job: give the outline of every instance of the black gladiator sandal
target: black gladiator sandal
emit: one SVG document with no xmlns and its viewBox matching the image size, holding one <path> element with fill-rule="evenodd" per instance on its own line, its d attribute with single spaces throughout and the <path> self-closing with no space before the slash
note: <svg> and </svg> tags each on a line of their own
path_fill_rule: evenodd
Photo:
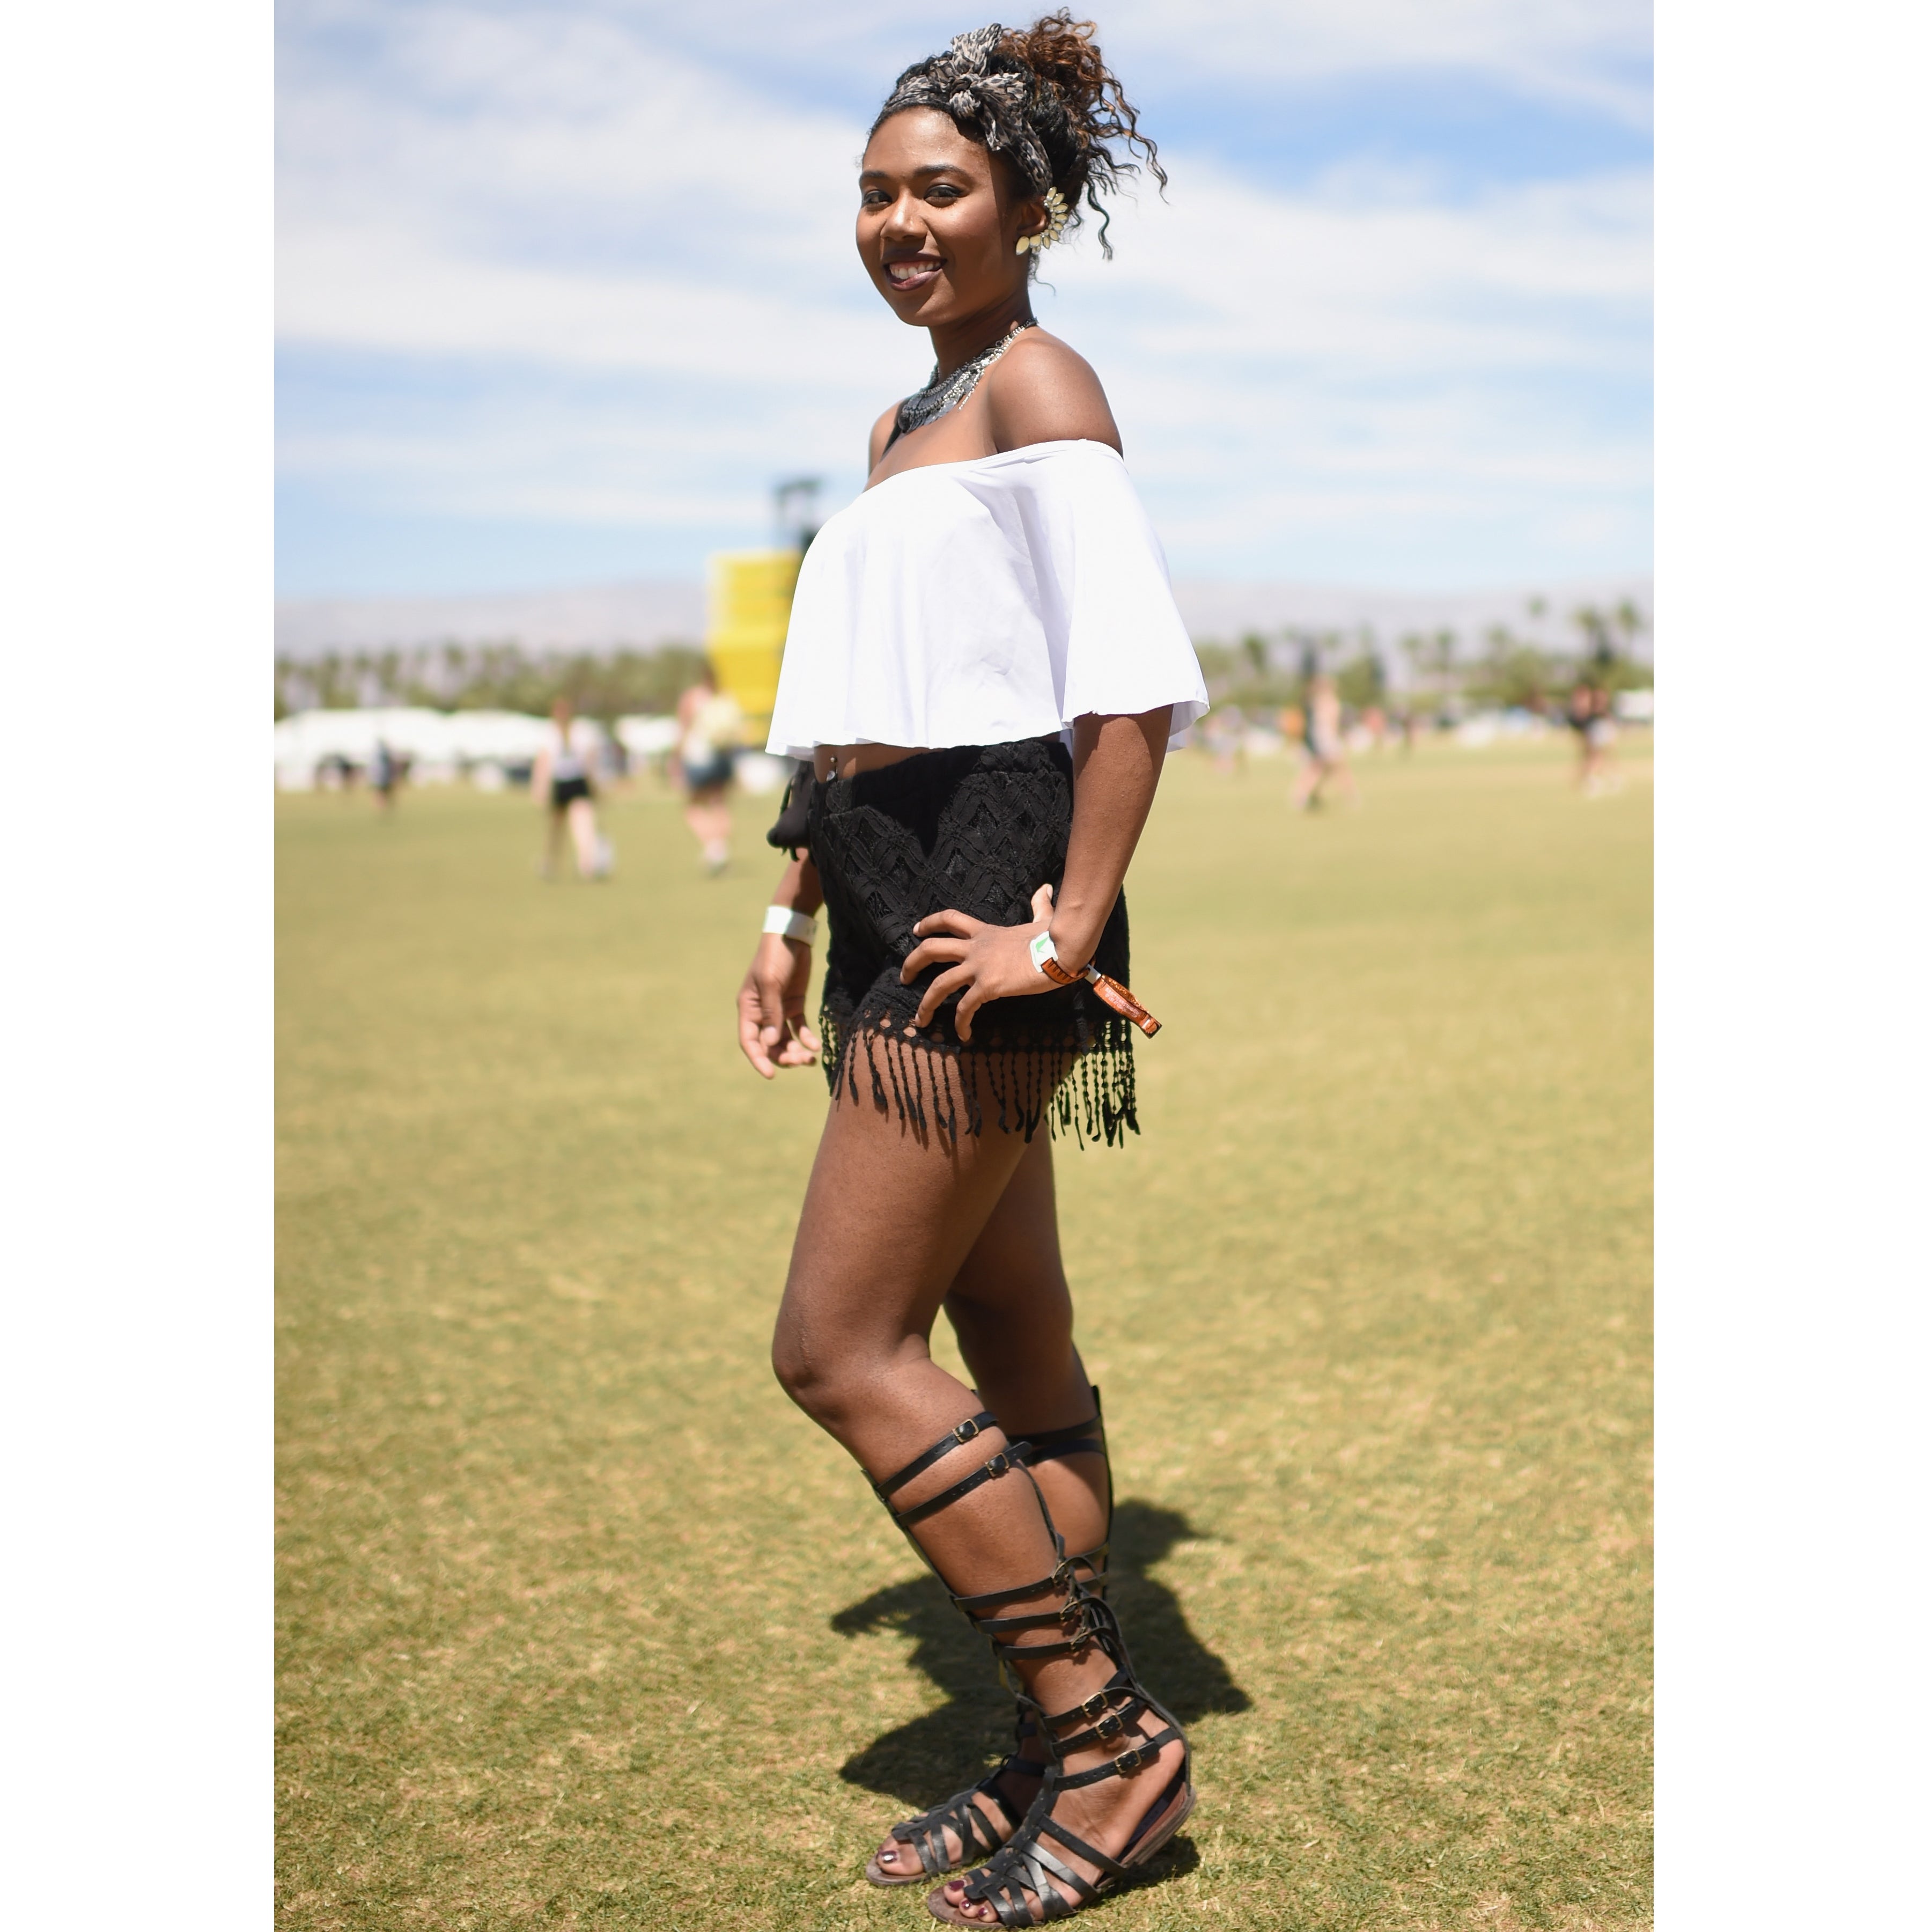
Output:
<svg viewBox="0 0 1931 1932">
<path fill-rule="evenodd" d="M 1039 1715 L 1052 1756 L 1039 1793 L 1018 1832 L 984 1866 L 967 1873 L 962 1883 L 966 1903 L 990 1905 L 1002 1928 L 1028 1928 L 1070 1916 L 1108 1894 L 1151 1861 L 1192 1814 L 1196 1798 L 1191 1781 L 1191 1753 L 1179 1720 L 1139 1684 L 1112 1610 L 1102 1600 L 1083 1594 L 1078 1634 L 1069 1650 L 1099 1647 L 1119 1666 L 1108 1684 L 1069 1711 Z M 1058 1794 L 1117 1777 L 1130 1777 L 1156 1761 L 1162 1748 L 1177 1741 L 1183 1747 L 1179 1768 L 1149 1807 L 1117 1858 L 1102 1852 L 1057 1822 L 1052 1814 Z M 1107 1742 L 1144 1716 L 1166 1726 L 1099 1765 L 1075 1774 L 1062 1768 L 1069 1754 Z M 940 1886 L 925 1900 L 932 1916 L 945 1924 L 973 1926 L 985 1922 L 963 1917 Z M 1096 1868 L 1096 1877 L 1084 1877 L 1048 1846 L 1048 1840 Z M 1063 1738 L 1057 1732 L 1069 1724 L 1086 1726 Z"/>
<path fill-rule="evenodd" d="M 1013 1442 L 965 1479 L 907 1512 L 892 1508 L 891 1496 L 958 1448 L 997 1424 L 991 1413 L 982 1411 L 956 1426 L 931 1448 L 883 1482 L 874 1482 L 874 1492 L 928 1568 L 939 1574 L 911 1532 L 912 1526 L 1012 1468 L 1027 1475 L 1059 1560 L 1051 1576 L 1023 1586 L 976 1596 L 961 1596 L 946 1588 L 952 1602 L 988 1640 L 1002 1678 L 1015 1692 L 1020 1709 L 1015 1738 L 1031 1734 L 1036 1727 L 1028 1713 L 1038 1711 L 1008 1671 L 1009 1658 L 1022 1653 L 1032 1659 L 1070 1654 L 1084 1646 L 1083 1604 L 1090 1600 L 1076 1574 L 1075 1563 L 1105 1562 L 1105 1544 L 1081 1558 L 1069 1559 L 1042 1496 L 1027 1466 L 1035 1450 L 1032 1442 Z M 1042 1777 L 1048 1767 L 1021 1758 L 1016 1751 L 975 1784 L 912 1820 L 891 1828 L 890 1837 L 916 1851 L 922 1869 L 915 1874 L 884 1871 L 874 1854 L 865 1874 L 874 1886 L 892 1886 L 926 1882 L 996 1851 L 1019 1826 L 1012 1803 L 997 1790 L 995 1780 L 1009 1766 L 1017 1766 L 1024 1776 Z M 1052 1590 L 1062 1591 L 1066 1600 L 1060 1610 L 1014 1617 L 994 1615 L 1001 1605 Z M 1006 1640 L 1012 1633 L 1060 1628 L 1061 1640 L 1045 1644 L 1015 1644 Z M 1042 1440 L 1055 1444 L 1093 1427 L 1090 1423 L 1051 1432 Z M 982 1797 L 997 1809 L 998 1829 L 976 1801 Z M 953 1857 L 945 1840 L 949 1831 L 962 1849 Z M 1060 1447 L 1048 1454 L 1075 1453 Z"/>
</svg>

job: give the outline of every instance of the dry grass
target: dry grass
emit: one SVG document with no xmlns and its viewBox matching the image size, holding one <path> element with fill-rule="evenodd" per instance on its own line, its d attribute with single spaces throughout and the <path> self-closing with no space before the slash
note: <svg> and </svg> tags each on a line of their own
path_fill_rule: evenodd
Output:
<svg viewBox="0 0 1931 1932">
<path fill-rule="evenodd" d="M 927 1924 L 916 1892 L 874 1892 L 859 1872 L 885 1824 L 961 1783 L 997 1748 L 1002 1712 L 984 1661 L 837 1450 L 784 1404 L 765 1366 L 766 1330 L 824 1096 L 815 1074 L 768 1090 L 736 1061 L 727 1012 L 772 868 L 706 883 L 669 802 L 651 792 L 613 808 L 621 872 L 607 888 L 539 886 L 528 804 L 464 794 L 412 795 L 387 825 L 361 799 L 295 798 L 282 806 L 282 1921 L 295 1929 L 647 1925 L 685 1931 Z M 1624 1929 L 1648 1924 L 1648 842 L 1646 769 L 1620 797 L 1582 802 L 1556 752 L 1438 750 L 1369 764 L 1360 812 L 1291 817 L 1285 762 L 1228 778 L 1189 759 L 1171 771 L 1133 878 L 1136 986 L 1168 1024 L 1141 1055 L 1145 1138 L 1060 1161 L 1069 1262 L 1117 1445 L 1129 1624 L 1147 1673 L 1192 1723 L 1202 1803 L 1161 1875 L 1097 1915 L 1116 1928 Z"/>
</svg>

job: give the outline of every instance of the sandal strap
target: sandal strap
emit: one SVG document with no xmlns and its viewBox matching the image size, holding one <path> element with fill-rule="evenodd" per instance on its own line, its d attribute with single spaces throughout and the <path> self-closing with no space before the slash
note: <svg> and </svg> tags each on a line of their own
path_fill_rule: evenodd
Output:
<svg viewBox="0 0 1931 1932">
<path fill-rule="evenodd" d="M 986 1482 L 1025 1466 L 1026 1444 L 1019 1443 L 996 1453 L 977 1471 L 934 1497 L 907 1511 L 892 1510 L 889 1502 L 886 1505 L 900 1528 L 907 1529 L 974 1491 Z"/>
<path fill-rule="evenodd" d="M 1037 1828 L 1042 1836 L 1048 1834 L 1075 1856 L 1084 1858 L 1099 1868 L 1103 1880 L 1117 1880 L 1127 1876 L 1127 1868 L 1094 1847 L 1062 1826 L 1048 1814 Z"/>
<path fill-rule="evenodd" d="M 1090 1722 L 1104 1714 L 1114 1696 L 1140 1696 L 1138 1684 L 1128 1672 L 1121 1670 L 1102 1688 L 1077 1705 L 1059 1713 L 1045 1714 L 1044 1723 L 1054 1727 L 1076 1718 L 1084 1718 Z"/>
<path fill-rule="evenodd" d="M 1108 1452 L 1101 1427 L 1100 1418 L 1097 1414 L 1086 1421 L 1056 1430 L 1031 1432 L 1028 1438 L 1036 1447 L 1035 1462 L 1057 1460 L 1076 1454 L 1089 1454 L 1105 1456 Z"/>
<path fill-rule="evenodd" d="M 1183 1732 L 1171 1726 L 1123 1752 L 1100 1766 L 1077 1774 L 1062 1774 L 1056 1781 L 1056 1789 L 1067 1790 L 1084 1787 L 1111 1778 L 1127 1776 L 1156 1760 L 1163 1746 L 1176 1741 L 1185 1742 Z"/>
<path fill-rule="evenodd" d="M 990 1904 L 1003 1927 L 1027 1927 L 1068 1917 L 1099 1898 L 1101 1890 L 1040 1844 L 1037 1833 L 1023 1830 L 984 1867 L 967 1875 L 963 1886 L 966 1898 L 976 1902 Z M 1029 1892 L 1039 1900 L 1042 1910 L 1036 1921 L 1024 1895 Z M 1061 1893 L 1052 1881 L 1056 1879 L 1073 1889 L 1074 1898 Z"/>
<path fill-rule="evenodd" d="M 887 1502 L 894 1492 L 949 1454 L 991 1427 L 997 1427 L 997 1418 L 983 1409 L 949 1430 L 938 1442 L 889 1478 L 872 1483 L 874 1491 L 882 1502 Z"/>
<path fill-rule="evenodd" d="M 1075 1736 L 1059 1741 L 1057 1748 L 1062 1756 L 1108 1741 L 1120 1735 L 1127 1724 L 1147 1711 L 1149 1706 L 1137 1696 L 1119 1710 L 1109 1712 L 1090 1727 Z"/>
<path fill-rule="evenodd" d="M 1072 1578 L 1069 1564 L 1080 1559 L 1071 1558 L 1060 1563 L 1049 1576 L 1034 1582 L 973 1595 L 952 1595 L 951 1599 L 955 1606 L 977 1622 L 979 1608 L 1037 1595 L 1051 1589 L 1066 1590 Z"/>
<path fill-rule="evenodd" d="M 1005 1768 L 1003 1764 L 970 1788 L 913 1818 L 891 1828 L 890 1836 L 916 1851 L 922 1869 L 929 1876 L 939 1876 L 981 1856 L 995 1854 L 1003 1841 L 975 1799 L 982 1796 L 990 1798 L 997 1808 L 1007 1839 L 1019 1826 L 1012 1807 L 999 1792 L 994 1782 Z M 944 1840 L 948 1829 L 958 1838 L 961 1850 L 956 1859 L 950 1856 Z"/>
</svg>

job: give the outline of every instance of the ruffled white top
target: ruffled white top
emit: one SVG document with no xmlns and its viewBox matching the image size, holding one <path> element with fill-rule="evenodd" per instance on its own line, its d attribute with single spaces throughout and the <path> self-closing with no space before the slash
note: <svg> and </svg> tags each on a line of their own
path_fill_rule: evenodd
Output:
<svg viewBox="0 0 1931 1932">
<path fill-rule="evenodd" d="M 1042 442 L 985 458 L 904 470 L 871 488 L 820 528 L 803 561 L 796 586 L 767 748 L 779 757 L 808 758 L 817 745 L 874 742 L 924 748 L 997 743 L 1061 733 L 1084 714 L 1138 714 L 1171 704 L 1176 735 L 1210 708 L 1198 660 L 1173 598 L 1164 554 L 1121 458 L 1108 445 L 1078 440 Z"/>
</svg>

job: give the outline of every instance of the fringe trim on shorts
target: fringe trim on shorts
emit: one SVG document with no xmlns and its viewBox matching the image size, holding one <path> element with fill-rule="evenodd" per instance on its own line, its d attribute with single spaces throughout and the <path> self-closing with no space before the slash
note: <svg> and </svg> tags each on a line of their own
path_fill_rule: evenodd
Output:
<svg viewBox="0 0 1931 1932">
<path fill-rule="evenodd" d="M 957 1063 L 962 1055 L 977 1058 L 985 1064 L 1000 1132 L 1020 1132 L 1029 1144 L 1043 1121 L 1055 1138 L 1071 1134 L 1077 1144 L 1123 1144 L 1126 1132 L 1138 1134 L 1132 1028 L 1126 1020 L 1109 1012 L 1096 1024 L 1079 1019 L 1086 1044 L 1065 1048 L 964 1045 L 937 1035 L 907 1036 L 892 1030 L 890 1016 L 843 1028 L 829 1012 L 820 1012 L 820 1027 L 828 1086 L 834 1096 L 860 1100 L 859 1060 L 865 1062 L 871 1101 L 881 1111 L 891 1107 L 902 1123 L 955 1142 L 961 1132 L 977 1136 L 984 1124 L 976 1088 L 961 1079 Z"/>
</svg>

